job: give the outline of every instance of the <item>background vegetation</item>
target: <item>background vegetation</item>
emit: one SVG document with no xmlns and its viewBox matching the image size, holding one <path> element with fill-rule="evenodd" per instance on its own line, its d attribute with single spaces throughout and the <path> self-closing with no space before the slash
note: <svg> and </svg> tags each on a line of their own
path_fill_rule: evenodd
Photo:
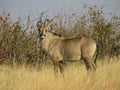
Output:
<svg viewBox="0 0 120 90">
<path fill-rule="evenodd" d="M 74 38 L 84 36 L 90 37 L 94 38 L 97 43 L 98 47 L 99 58 L 103 58 L 107 56 L 112 58 L 113 57 L 118 57 L 120 53 L 120 17 L 114 16 L 110 12 L 109 18 L 105 18 L 105 16 L 103 10 L 104 6 L 100 7 L 95 6 L 91 7 L 88 7 L 84 6 L 84 8 L 88 9 L 88 12 L 84 13 L 83 15 L 79 15 L 72 13 L 68 15 L 64 13 L 61 13 L 55 16 L 54 16 L 51 28 L 53 29 L 53 31 L 57 33 L 62 35 L 67 38 Z M 10 65 L 13 66 L 17 64 L 21 65 L 24 64 L 29 66 L 30 65 L 39 67 L 43 63 L 43 59 L 45 60 L 49 59 L 42 51 L 40 47 L 39 37 L 38 32 L 35 26 L 31 20 L 30 21 L 30 16 L 28 16 L 27 25 L 27 26 L 22 23 L 20 18 L 14 22 L 12 22 L 10 13 L 1 13 L 0 16 L 0 64 Z M 43 13 L 39 16 L 46 18 L 47 18 L 46 13 Z"/>
</svg>

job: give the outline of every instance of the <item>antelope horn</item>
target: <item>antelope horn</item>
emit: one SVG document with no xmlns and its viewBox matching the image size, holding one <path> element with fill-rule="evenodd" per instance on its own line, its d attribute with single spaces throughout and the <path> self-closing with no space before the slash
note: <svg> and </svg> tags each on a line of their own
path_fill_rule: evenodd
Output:
<svg viewBox="0 0 120 90">
<path fill-rule="evenodd" d="M 47 18 L 46 18 L 43 24 L 43 26 L 45 26 L 47 21 Z"/>
</svg>

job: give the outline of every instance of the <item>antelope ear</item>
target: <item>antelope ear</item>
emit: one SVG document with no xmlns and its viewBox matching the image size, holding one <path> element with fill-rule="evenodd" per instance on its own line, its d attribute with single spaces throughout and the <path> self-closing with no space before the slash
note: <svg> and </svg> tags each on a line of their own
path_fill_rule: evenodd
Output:
<svg viewBox="0 0 120 90">
<path fill-rule="evenodd" d="M 49 31 L 48 30 L 51 24 L 51 22 L 48 18 L 47 20 L 47 23 L 45 27 L 44 28 L 45 31 Z"/>
<path fill-rule="evenodd" d="M 42 21 L 38 21 L 36 26 L 38 26 L 36 27 L 40 29 L 42 25 L 41 22 Z"/>
</svg>

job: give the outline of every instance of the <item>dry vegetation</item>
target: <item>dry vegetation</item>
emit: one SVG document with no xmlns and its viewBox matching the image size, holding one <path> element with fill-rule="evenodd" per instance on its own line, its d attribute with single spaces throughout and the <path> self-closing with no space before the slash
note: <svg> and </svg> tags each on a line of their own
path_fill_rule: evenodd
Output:
<svg viewBox="0 0 120 90">
<path fill-rule="evenodd" d="M 120 60 L 115 60 L 108 63 L 109 62 L 98 62 L 98 67 L 96 72 L 86 72 L 85 66 L 83 65 L 79 65 L 76 63 L 69 65 L 66 69 L 64 73 L 64 77 L 63 75 L 59 75 L 58 77 L 55 77 L 53 71 L 53 67 L 51 66 L 42 66 L 44 67 L 40 70 L 36 70 L 35 68 L 28 68 L 25 66 L 24 65 L 20 67 L 14 67 L 4 66 L 0 66 L 0 90 L 120 90 Z"/>
<path fill-rule="evenodd" d="M 55 16 L 53 16 L 51 28 L 52 32 L 63 35 L 64 37 L 71 38 L 80 37 L 84 36 L 91 37 L 95 40 L 99 48 L 98 52 L 100 57 L 108 56 L 113 57 L 120 55 L 120 17 L 110 14 L 110 20 L 107 20 L 104 16 L 103 7 L 99 7 L 95 6 L 91 7 L 85 8 L 89 11 L 81 15 L 74 13 L 69 14 L 69 15 L 65 13 L 61 13 Z M 20 17 L 15 21 L 13 22 L 11 19 L 11 15 L 10 13 L 6 13 L 2 12 L 4 13 L 0 13 L 0 64 L 13 65 L 13 66 L 16 64 L 30 64 L 34 66 L 39 65 L 40 65 L 42 61 L 46 56 L 47 55 L 43 54 L 41 48 L 39 40 L 38 30 L 36 30 L 35 25 L 36 21 L 35 24 L 30 18 L 30 16 L 29 15 L 27 20 L 26 18 L 27 24 L 28 25 L 24 25 L 20 18 Z M 47 17 L 44 12 L 40 15 L 40 18 L 38 18 L 42 20 L 42 23 L 44 23 L 44 21 Z"/>
</svg>

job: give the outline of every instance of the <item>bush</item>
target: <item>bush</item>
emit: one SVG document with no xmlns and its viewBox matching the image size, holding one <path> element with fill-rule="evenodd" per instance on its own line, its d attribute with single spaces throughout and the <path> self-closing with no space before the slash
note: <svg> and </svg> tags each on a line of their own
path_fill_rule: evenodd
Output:
<svg viewBox="0 0 120 90">
<path fill-rule="evenodd" d="M 61 34 L 67 38 L 73 38 L 85 36 L 94 38 L 97 43 L 99 49 L 98 54 L 99 52 L 99 57 L 103 57 L 107 55 L 108 56 L 112 57 L 120 55 L 120 17 L 113 16 L 112 15 L 111 20 L 107 20 L 104 16 L 104 15 L 103 11 L 101 7 L 94 6 L 92 7 L 88 7 L 88 12 L 81 16 L 73 13 L 68 15 L 64 14 L 58 14 L 58 15 L 54 17 L 52 25 L 52 30 L 53 28 L 54 32 Z M 3 63 L 12 65 L 17 64 L 37 65 L 39 65 L 42 63 L 42 59 L 46 57 L 48 57 L 47 56 L 43 54 L 41 49 L 38 36 L 39 37 L 38 33 L 35 29 L 35 27 L 29 25 L 30 18 L 28 18 L 28 24 L 27 28 L 21 23 L 20 18 L 14 22 L 12 22 L 10 18 L 11 18 L 9 13 L 5 14 L 1 14 L 0 17 L 0 64 L 2 64 Z M 41 19 L 43 17 L 42 15 Z"/>
</svg>

